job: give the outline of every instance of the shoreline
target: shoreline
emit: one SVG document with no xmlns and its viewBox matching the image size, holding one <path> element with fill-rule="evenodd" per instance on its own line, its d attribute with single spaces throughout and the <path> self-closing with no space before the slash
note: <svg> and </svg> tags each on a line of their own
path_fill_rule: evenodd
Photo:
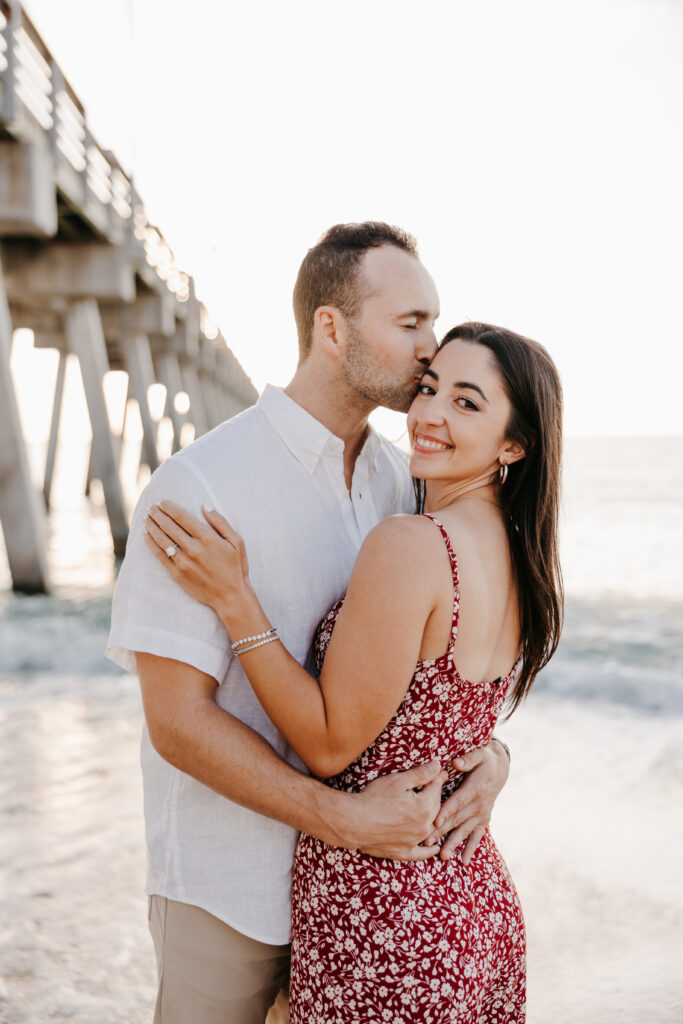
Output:
<svg viewBox="0 0 683 1024">
<path fill-rule="evenodd" d="M 515 878 L 526 917 L 529 948 L 529 1024 L 641 1024 L 677 1024 L 683 1013 L 683 983 L 680 979 L 679 923 L 683 912 L 683 885 L 677 855 L 683 845 L 683 823 L 672 814 L 683 792 L 683 718 L 593 702 L 582 703 L 541 691 L 497 731 L 512 748 L 512 771 L 491 828 Z M 40 672 L 0 675 L 0 763 L 5 781 L 0 794 L 1 849 L 5 882 L 0 902 L 4 927 L 0 936 L 0 1017 L 2 1024 L 41 1024 L 48 1018 L 56 1024 L 147 1024 L 155 996 L 155 964 L 146 918 L 144 841 L 138 754 L 142 715 L 136 678 L 122 673 L 93 676 Z"/>
</svg>

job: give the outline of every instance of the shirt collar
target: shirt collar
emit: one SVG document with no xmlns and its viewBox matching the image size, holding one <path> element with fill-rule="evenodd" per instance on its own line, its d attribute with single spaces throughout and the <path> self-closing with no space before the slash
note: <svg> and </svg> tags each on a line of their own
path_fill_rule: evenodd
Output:
<svg viewBox="0 0 683 1024">
<path fill-rule="evenodd" d="M 343 441 L 335 435 L 280 388 L 267 384 L 259 398 L 258 405 L 288 448 L 312 476 L 322 455 L 330 453 L 343 453 Z M 381 439 L 373 427 L 369 425 L 369 435 L 358 458 L 367 459 L 374 466 L 381 447 Z"/>
</svg>

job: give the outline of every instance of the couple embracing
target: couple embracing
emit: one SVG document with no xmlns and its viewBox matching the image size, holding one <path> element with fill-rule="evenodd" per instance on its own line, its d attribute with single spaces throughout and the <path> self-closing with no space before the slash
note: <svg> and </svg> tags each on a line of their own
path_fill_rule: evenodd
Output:
<svg viewBox="0 0 683 1024">
<path fill-rule="evenodd" d="M 284 391 L 268 386 L 257 404 L 172 457 L 155 473 L 138 505 L 115 597 L 109 655 L 140 677 L 146 724 L 142 745 L 150 923 L 159 971 L 156 1024 L 260 1024 L 287 1020 L 286 990 L 291 958 L 290 1012 L 292 1024 L 518 1024 L 525 1019 L 525 937 L 518 895 L 487 827 L 494 801 L 507 779 L 509 752 L 492 734 L 500 711 L 516 707 L 558 644 L 562 597 L 556 542 L 562 406 L 558 372 L 543 347 L 510 331 L 480 323 L 462 323 L 436 344 L 437 292 L 409 234 L 381 222 L 332 227 L 304 258 L 293 293 L 300 354 L 295 377 Z M 408 412 L 411 461 L 368 426 L 368 415 L 379 405 Z"/>
</svg>

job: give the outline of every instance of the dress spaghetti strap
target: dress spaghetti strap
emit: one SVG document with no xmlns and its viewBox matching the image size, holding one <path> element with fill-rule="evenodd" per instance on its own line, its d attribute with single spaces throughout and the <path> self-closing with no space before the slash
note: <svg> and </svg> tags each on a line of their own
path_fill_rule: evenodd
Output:
<svg viewBox="0 0 683 1024">
<path fill-rule="evenodd" d="M 455 642 L 457 635 L 459 616 L 460 594 L 460 587 L 456 556 L 451 543 L 450 538 L 444 526 L 433 514 L 427 513 L 421 513 L 424 517 L 429 519 L 437 526 L 441 533 L 445 543 L 452 569 L 454 598 L 453 599 L 453 612 L 451 633 L 448 650 L 451 651 Z"/>
</svg>

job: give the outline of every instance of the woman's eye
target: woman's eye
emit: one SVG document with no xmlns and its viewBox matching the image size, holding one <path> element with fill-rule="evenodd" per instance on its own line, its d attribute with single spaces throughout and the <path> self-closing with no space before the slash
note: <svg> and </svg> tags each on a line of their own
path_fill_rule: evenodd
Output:
<svg viewBox="0 0 683 1024">
<path fill-rule="evenodd" d="M 478 406 L 468 398 L 462 396 L 456 400 L 458 403 L 462 403 L 462 407 L 471 410 L 478 411 Z"/>
<path fill-rule="evenodd" d="M 425 384 L 421 384 L 418 389 L 418 394 L 429 395 L 435 394 L 435 390 L 431 385 Z"/>
</svg>

